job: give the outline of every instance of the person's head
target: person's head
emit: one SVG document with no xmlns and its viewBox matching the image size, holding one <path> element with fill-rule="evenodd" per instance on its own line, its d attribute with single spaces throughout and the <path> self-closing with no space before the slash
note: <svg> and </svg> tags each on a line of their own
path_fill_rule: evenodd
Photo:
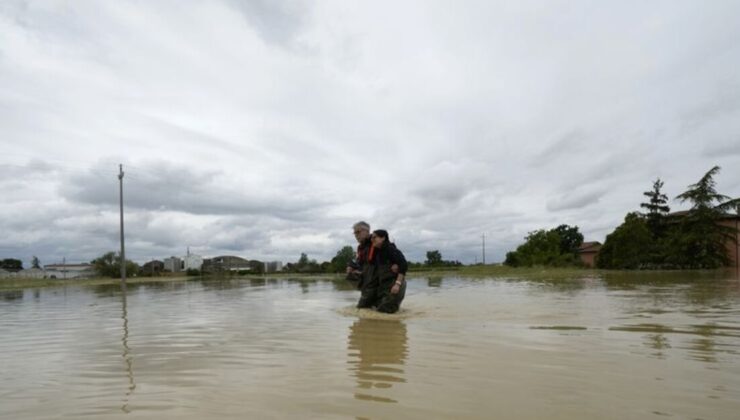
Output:
<svg viewBox="0 0 740 420">
<path fill-rule="evenodd" d="M 353 225 L 353 232 L 356 239 L 359 243 L 366 241 L 370 236 L 370 225 L 363 221 L 359 221 Z"/>
<path fill-rule="evenodd" d="M 388 242 L 388 232 L 385 230 L 380 229 L 374 231 L 371 236 L 371 241 L 374 247 L 376 248 L 380 248 L 382 247 L 384 243 Z"/>
</svg>

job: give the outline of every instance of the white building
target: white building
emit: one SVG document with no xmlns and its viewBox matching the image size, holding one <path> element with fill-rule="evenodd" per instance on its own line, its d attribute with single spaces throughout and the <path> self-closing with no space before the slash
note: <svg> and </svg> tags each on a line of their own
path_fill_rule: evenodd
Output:
<svg viewBox="0 0 740 420">
<path fill-rule="evenodd" d="M 17 278 L 25 278 L 44 279 L 47 275 L 45 271 L 39 268 L 30 268 L 28 269 L 24 269 L 17 272 L 16 275 Z"/>
<path fill-rule="evenodd" d="M 193 269 L 197 270 L 201 270 L 204 261 L 203 257 L 195 254 L 192 254 L 185 256 L 183 261 L 185 270 Z"/>
<path fill-rule="evenodd" d="M 10 278 L 12 273 L 11 272 L 4 269 L 0 269 L 0 279 L 3 278 Z"/>
<path fill-rule="evenodd" d="M 204 260 L 202 256 L 190 253 L 188 246 L 186 257 L 183 257 L 183 266 L 184 270 L 194 269 L 201 271 Z"/>
<path fill-rule="evenodd" d="M 96 275 L 94 268 L 91 264 L 85 263 L 80 264 L 53 264 L 45 265 L 44 268 L 47 278 L 54 279 L 92 278 Z"/>
<path fill-rule="evenodd" d="M 173 256 L 168 258 L 164 259 L 164 270 L 175 273 L 176 272 L 181 272 L 183 268 L 183 261 L 178 257 Z"/>
</svg>

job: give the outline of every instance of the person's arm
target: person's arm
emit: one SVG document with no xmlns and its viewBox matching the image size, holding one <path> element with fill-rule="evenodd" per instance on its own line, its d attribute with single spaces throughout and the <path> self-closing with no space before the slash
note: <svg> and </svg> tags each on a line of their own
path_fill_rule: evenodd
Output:
<svg viewBox="0 0 740 420">
<path fill-rule="evenodd" d="M 398 293 L 405 280 L 405 275 L 408 269 L 408 265 L 403 253 L 394 246 L 393 245 L 391 252 L 391 260 L 392 264 L 398 267 L 398 273 L 394 284 L 391 289 L 391 293 L 394 294 Z"/>
<path fill-rule="evenodd" d="M 391 250 L 391 263 L 398 266 L 398 273 L 405 277 L 408 268 L 408 264 L 403 254 L 397 247 L 393 246 Z"/>
</svg>

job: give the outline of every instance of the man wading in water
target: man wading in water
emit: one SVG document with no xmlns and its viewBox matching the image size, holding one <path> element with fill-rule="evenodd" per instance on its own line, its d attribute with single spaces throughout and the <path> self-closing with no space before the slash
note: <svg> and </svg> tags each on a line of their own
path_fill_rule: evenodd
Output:
<svg viewBox="0 0 740 420">
<path fill-rule="evenodd" d="M 358 287 L 361 291 L 361 296 L 357 304 L 357 308 L 368 308 L 377 307 L 378 312 L 393 313 L 398 311 L 401 303 L 405 296 L 406 285 L 405 276 L 407 269 L 407 262 L 403 255 L 389 239 L 388 232 L 384 230 L 377 230 L 370 235 L 370 226 L 365 222 L 358 222 L 352 227 L 358 243 L 356 264 L 347 268 L 348 280 L 359 280 Z"/>
</svg>

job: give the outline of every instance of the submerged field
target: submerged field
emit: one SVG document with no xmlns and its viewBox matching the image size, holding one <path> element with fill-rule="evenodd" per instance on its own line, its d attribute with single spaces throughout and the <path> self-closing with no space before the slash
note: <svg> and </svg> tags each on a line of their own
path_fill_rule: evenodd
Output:
<svg viewBox="0 0 740 420">
<path fill-rule="evenodd" d="M 0 373 L 0 418 L 27 419 L 64 418 L 393 418 L 511 418 L 515 419 L 674 418 L 734 419 L 740 404 L 740 282 L 733 272 L 615 272 L 497 268 L 493 269 L 410 274 L 407 299 L 400 314 L 384 315 L 352 308 L 358 293 L 339 277 L 267 277 L 216 279 L 133 279 L 124 291 L 116 280 L 101 279 L 67 283 L 61 286 L 7 288 L 0 292 L 0 353 L 6 361 Z"/>
</svg>

